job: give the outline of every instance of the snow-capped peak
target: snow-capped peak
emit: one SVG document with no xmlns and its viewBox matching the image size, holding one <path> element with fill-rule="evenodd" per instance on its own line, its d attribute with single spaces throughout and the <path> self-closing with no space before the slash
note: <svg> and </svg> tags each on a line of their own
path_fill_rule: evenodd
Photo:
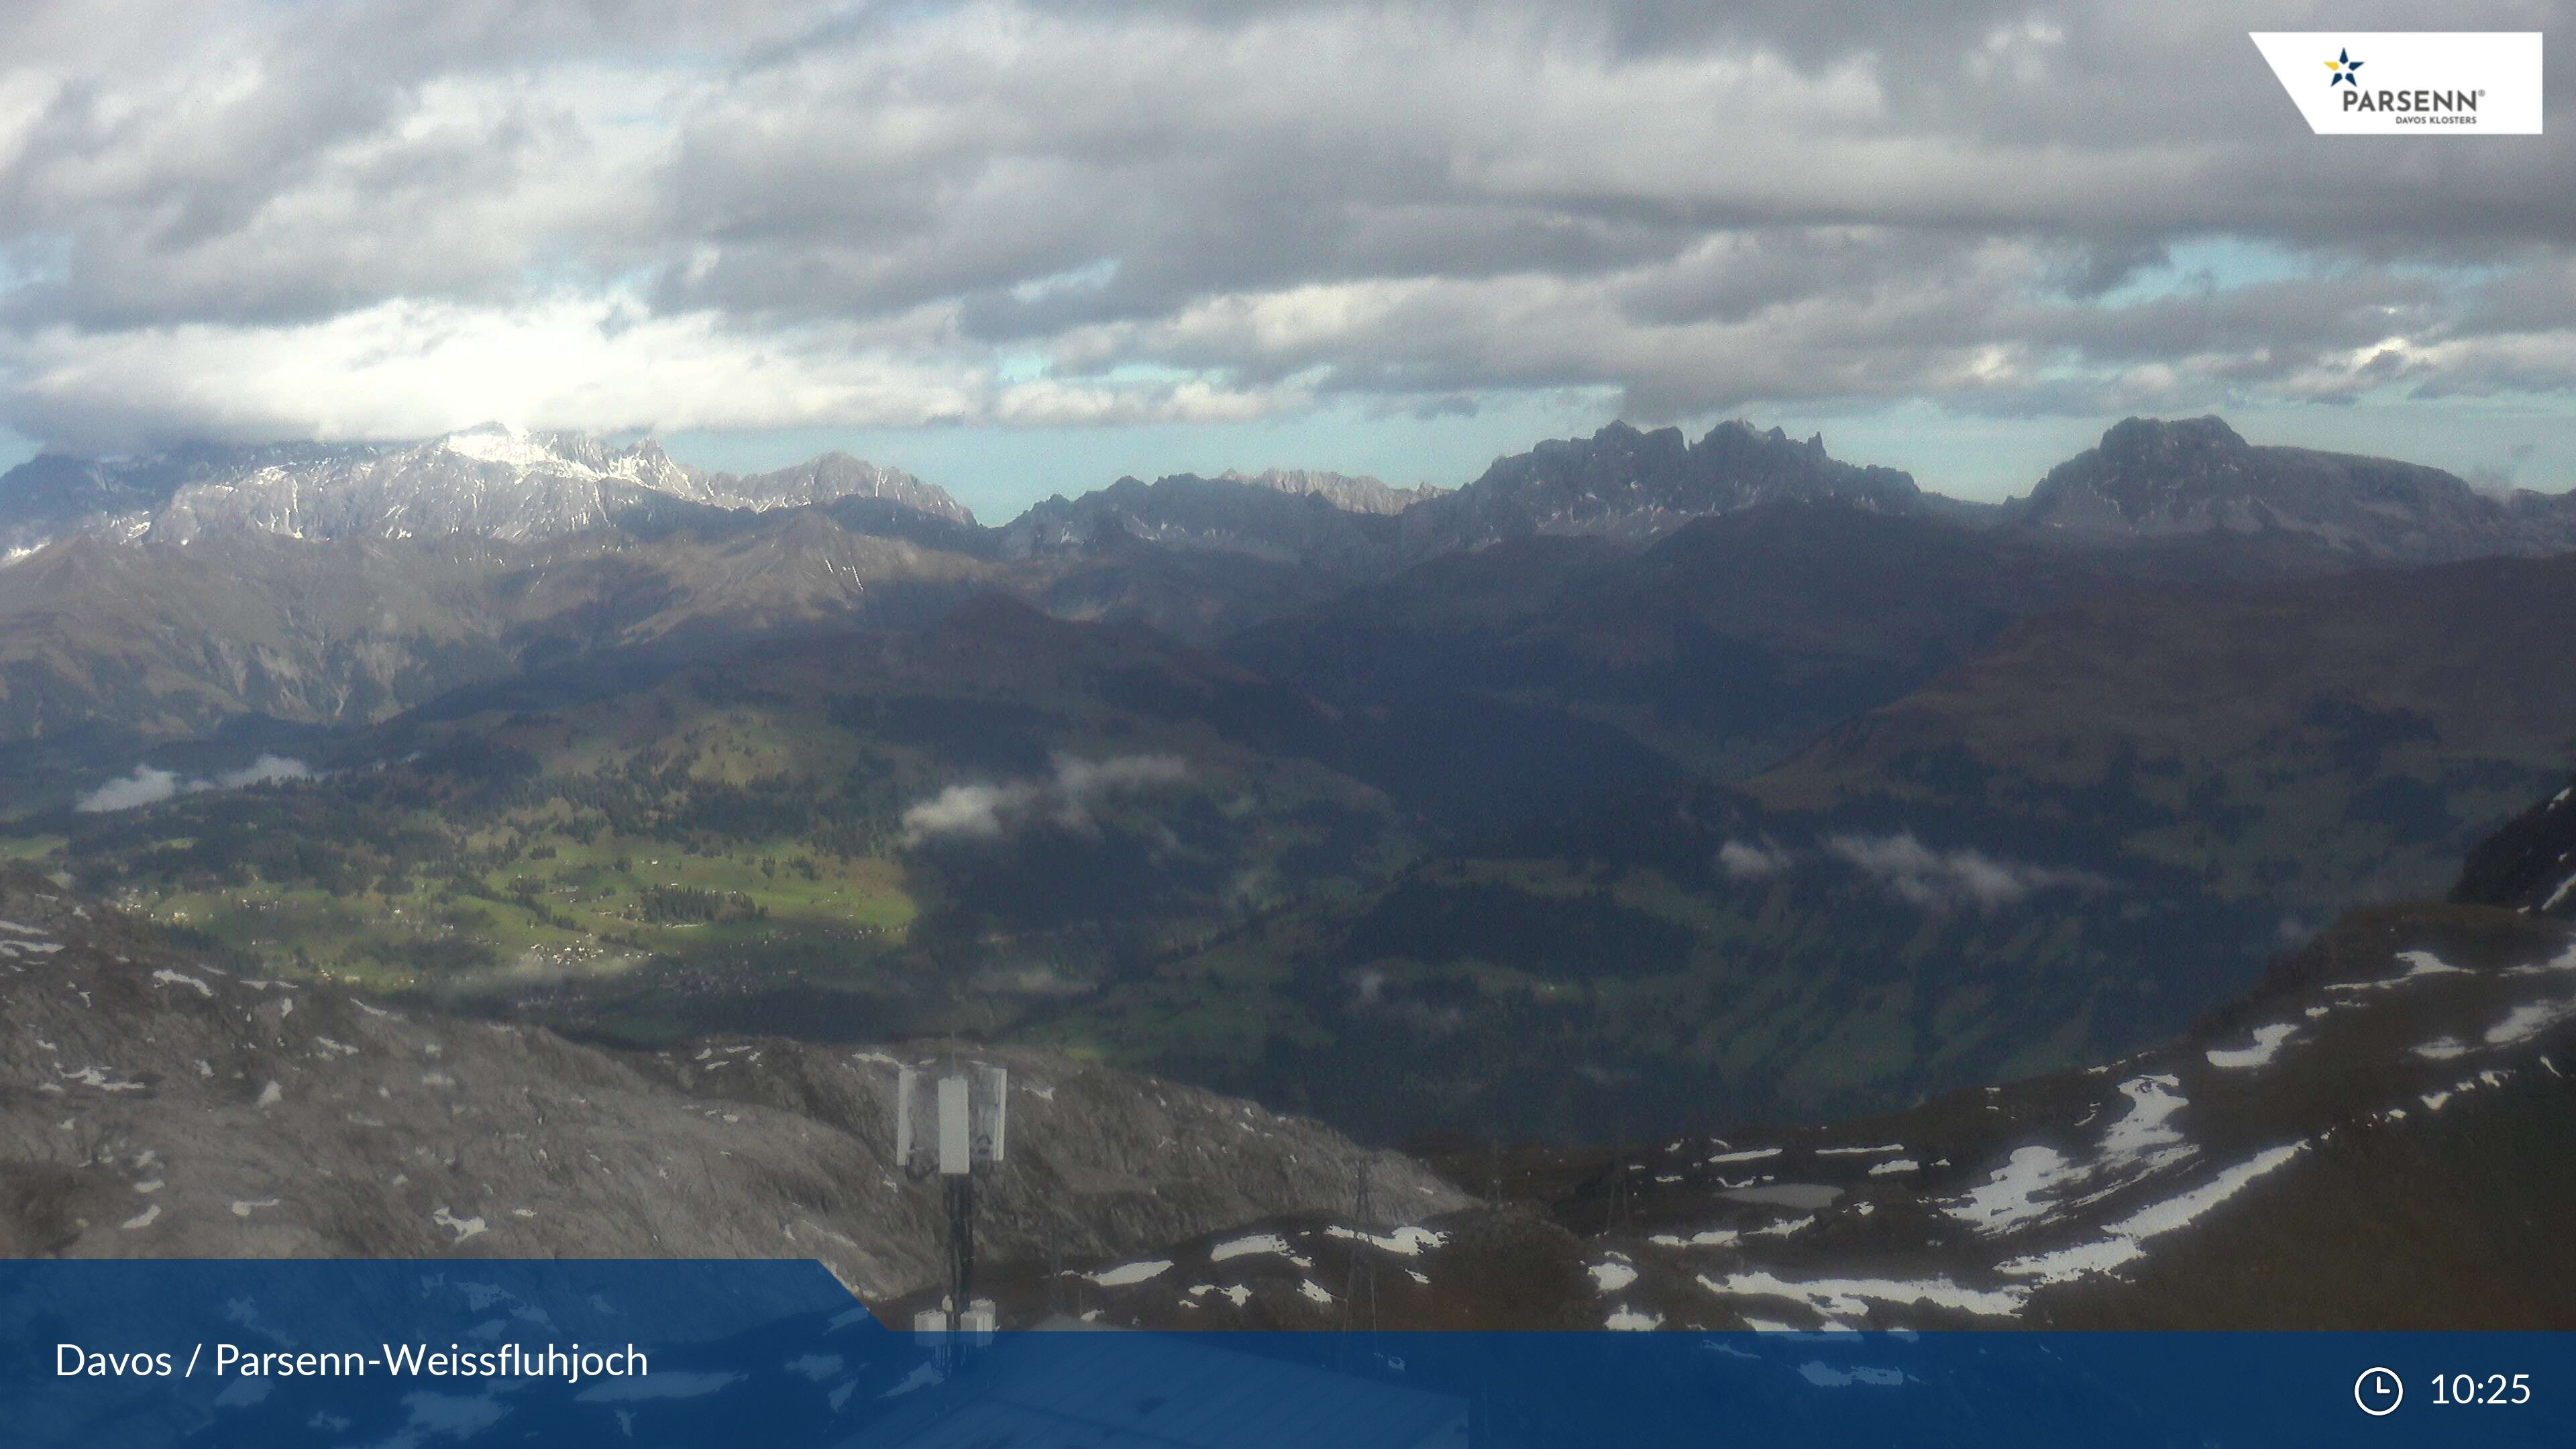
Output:
<svg viewBox="0 0 2576 1449">
<path fill-rule="evenodd" d="M 477 460 L 498 463 L 521 469 L 565 467 L 570 461 L 533 438 L 523 430 L 503 422 L 489 422 L 453 433 L 436 441 L 446 451 Z"/>
</svg>

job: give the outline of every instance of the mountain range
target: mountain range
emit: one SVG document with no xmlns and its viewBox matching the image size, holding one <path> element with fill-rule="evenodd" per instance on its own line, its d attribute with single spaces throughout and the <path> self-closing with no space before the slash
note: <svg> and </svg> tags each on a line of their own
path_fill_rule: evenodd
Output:
<svg viewBox="0 0 2576 1449">
<path fill-rule="evenodd" d="M 1378 1143 L 1444 1130 L 1577 1142 L 1754 1117 L 1819 1121 L 2141 1049 L 2257 980 L 2268 957 L 2349 906 L 2436 893 L 2447 866 L 2576 754 L 2576 706 L 2544 659 L 2571 580 L 2554 497 L 2493 498 L 2436 469 L 2250 445 L 2208 419 L 2123 423 L 2019 501 L 1968 505 L 1745 423 L 1689 438 L 1617 425 L 1503 460 L 1454 493 L 1313 473 L 1131 479 L 988 528 L 929 485 L 841 458 L 747 479 L 680 469 L 655 448 L 488 429 L 407 446 L 179 450 L 120 462 L 39 459 L 0 481 L 8 528 L 69 531 L 0 570 L 0 849 L 279 973 L 319 973 L 645 1049 L 718 1028 L 854 1042 L 948 1033 L 1045 1044 L 1303 1111 Z"/>
<path fill-rule="evenodd" d="M 22 554 L 65 534 L 92 534 L 118 540 L 178 543 L 252 532 L 309 540 L 445 538 L 527 542 L 598 528 L 672 500 L 708 508 L 759 511 L 867 497 L 970 526 L 973 516 L 944 492 L 913 477 L 838 454 L 748 478 L 675 464 L 650 438 L 621 448 L 585 435 L 526 432 L 492 424 L 413 444 L 223 446 L 197 443 L 138 457 L 87 460 L 46 454 L 0 477 L 0 553 Z"/>
</svg>

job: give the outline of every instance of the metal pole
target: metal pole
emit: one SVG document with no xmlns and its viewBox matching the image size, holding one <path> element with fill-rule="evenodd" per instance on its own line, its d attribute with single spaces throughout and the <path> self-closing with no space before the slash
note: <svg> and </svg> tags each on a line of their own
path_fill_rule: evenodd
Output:
<svg viewBox="0 0 2576 1449">
<path fill-rule="evenodd" d="M 962 1314 L 968 1306 L 974 1267 L 973 1218 L 973 1180 L 970 1174 L 958 1174 L 944 1178 L 948 1219 L 948 1242 L 953 1311 Z"/>
</svg>

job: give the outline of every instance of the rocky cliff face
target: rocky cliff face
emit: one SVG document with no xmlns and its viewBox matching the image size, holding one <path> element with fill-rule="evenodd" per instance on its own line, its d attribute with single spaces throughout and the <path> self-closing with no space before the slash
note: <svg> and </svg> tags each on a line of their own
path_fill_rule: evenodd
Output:
<svg viewBox="0 0 2576 1449">
<path fill-rule="evenodd" d="M 395 1009 L 328 986 L 244 979 L 20 868 L 0 875 L 0 1252 L 12 1256 L 816 1256 L 859 1294 L 880 1301 L 937 1273 L 937 1190 L 907 1182 L 891 1163 L 893 1077 L 913 1049 L 830 1048 L 751 1038 L 715 1039 L 656 1056 L 616 1056 L 537 1031 Z M 1272 1212 L 1346 1205 L 1366 1173 L 1381 1198 L 1422 1216 L 1458 1209 L 1466 1196 L 1399 1155 L 1365 1150 L 1310 1122 L 1039 1051 L 984 1053 L 1012 1068 L 1010 1165 L 987 1185 L 983 1245 L 989 1260 L 1041 1262 L 1127 1252 Z"/>
<path fill-rule="evenodd" d="M 2168 421 L 2131 418 L 2109 429 L 2098 446 L 2053 469 L 2014 510 L 2023 525 L 2081 539 L 2158 538 L 2204 534 L 2287 535 L 2363 559 L 2428 564 L 2495 555 L 2541 555 L 2576 548 L 2576 500 L 2524 491 L 2502 498 L 2480 493 L 2451 473 L 2414 464 L 2298 448 L 2251 445 L 2218 417 Z"/>
</svg>

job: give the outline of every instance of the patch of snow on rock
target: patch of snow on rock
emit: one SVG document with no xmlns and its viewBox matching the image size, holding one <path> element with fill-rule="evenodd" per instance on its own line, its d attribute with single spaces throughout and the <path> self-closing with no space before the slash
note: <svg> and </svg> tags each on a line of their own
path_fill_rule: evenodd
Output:
<svg viewBox="0 0 2576 1449">
<path fill-rule="evenodd" d="M 2576 1000 L 2527 1004 L 2516 1008 L 2501 1022 L 2484 1035 L 2488 1046 L 2507 1046 L 2531 1039 L 2559 1023 L 2576 1018 Z"/>
<path fill-rule="evenodd" d="M 2253 1035 L 2253 1045 L 2242 1049 L 2210 1049 L 2204 1055 L 2211 1066 L 2225 1069 L 2244 1069 L 2262 1067 L 2273 1061 L 2281 1045 L 2295 1033 L 2296 1027 L 2290 1024 L 2273 1024 L 2257 1028 Z"/>
<path fill-rule="evenodd" d="M 1944 1210 L 1988 1235 L 2003 1232 L 2039 1218 L 2050 1211 L 2050 1205 L 2039 1199 L 2081 1178 L 2085 1174 L 2054 1148 L 2032 1145 L 2015 1150 L 2006 1165 L 1995 1170 L 1987 1182 Z"/>
<path fill-rule="evenodd" d="M 1701 1274 L 1697 1281 L 1711 1293 L 1731 1297 L 1776 1297 L 1801 1302 L 1821 1316 L 1867 1316 L 1872 1302 L 1896 1306 L 1928 1305 L 1984 1316 L 2007 1317 L 2018 1312 L 2025 1294 L 2024 1289 L 1982 1290 L 1966 1288 L 1946 1278 L 1909 1280 L 1843 1279 L 1786 1280 L 1766 1271 L 1731 1274 L 1717 1282 Z"/>
<path fill-rule="evenodd" d="M 1327 1235 L 1333 1238 L 1365 1242 L 1384 1251 L 1405 1256 L 1417 1256 L 1425 1247 L 1438 1247 L 1447 1241 L 1445 1235 L 1435 1230 L 1417 1226 L 1402 1226 L 1392 1234 L 1383 1236 L 1334 1224 L 1326 1229 Z"/>
<path fill-rule="evenodd" d="M 2043 1284 L 2065 1283 L 2092 1273 L 2107 1272 L 2144 1256 L 2141 1241 L 2185 1227 L 2236 1194 L 2248 1183 L 2286 1163 L 2306 1148 L 2304 1141 L 2270 1149 L 2229 1168 L 2204 1185 L 2145 1208 L 2105 1228 L 2104 1239 L 2000 1264 L 2000 1272 L 2034 1279 Z"/>
<path fill-rule="evenodd" d="M 1123 1287 L 1150 1280 L 1169 1270 L 1173 1265 L 1170 1260 L 1151 1260 L 1123 1265 L 1096 1273 L 1082 1275 L 1097 1285 L 1105 1287 Z"/>
</svg>

